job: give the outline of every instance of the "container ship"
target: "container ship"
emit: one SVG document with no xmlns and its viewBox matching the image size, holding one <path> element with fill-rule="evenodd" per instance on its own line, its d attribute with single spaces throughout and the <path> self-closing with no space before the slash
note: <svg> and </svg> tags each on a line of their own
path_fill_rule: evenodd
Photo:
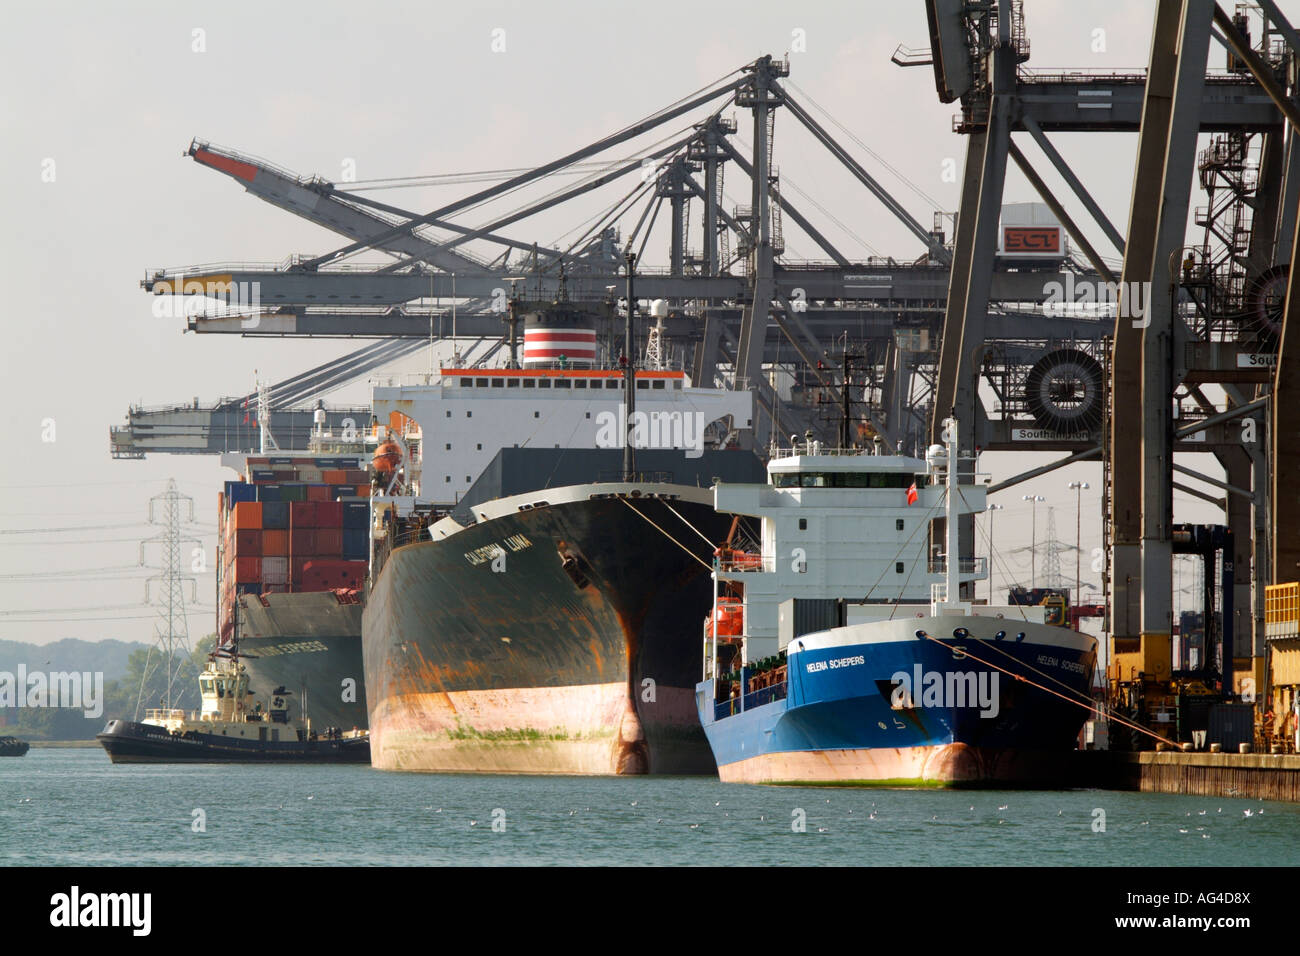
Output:
<svg viewBox="0 0 1300 956">
<path fill-rule="evenodd" d="M 709 488 L 715 479 L 756 480 L 763 468 L 752 452 L 721 448 L 731 427 L 749 427 L 752 397 L 746 392 L 692 387 L 684 372 L 658 368 L 636 371 L 632 402 L 626 388 L 631 371 L 598 363 L 597 318 L 559 300 L 515 319 L 525 324 L 523 363 L 514 346 L 505 369 L 444 369 L 419 385 L 381 385 L 373 390 L 374 413 L 381 421 L 398 412 L 427 449 L 423 463 L 410 463 L 400 432 L 376 462 L 386 492 L 372 498 L 373 567 L 362 620 L 372 765 L 388 770 L 581 774 L 712 773 L 715 765 L 693 708 L 700 650 L 693 625 L 711 603 L 710 562 L 732 519 L 715 513 Z M 628 470 L 622 449 L 626 424 L 632 422 L 636 469 Z"/>
<path fill-rule="evenodd" d="M 704 625 L 703 679 L 697 686 L 697 709 L 724 781 L 745 783 L 928 786 L 1058 785 L 1080 729 L 1094 709 L 1091 694 L 1098 645 L 1092 636 L 1045 623 L 1046 607 L 978 605 L 958 599 L 960 586 L 984 576 L 983 559 L 957 556 L 959 516 L 984 511 L 984 484 L 957 482 L 957 445 L 931 447 L 926 459 L 862 454 L 798 454 L 769 461 L 767 484 L 715 487 L 716 508 L 762 519 L 761 554 L 722 553 L 715 569 L 715 606 Z M 932 518 L 946 519 L 946 556 L 935 563 L 927 558 L 929 524 Z"/>
<path fill-rule="evenodd" d="M 318 428 L 310 451 L 224 456 L 222 461 L 240 472 L 240 480 L 228 481 L 219 495 L 218 600 L 218 646 L 237 650 L 245 663 L 252 693 L 266 699 L 280 686 L 294 692 L 315 728 L 364 729 L 367 723 L 361 647 L 361 602 L 369 558 L 368 522 L 370 482 L 364 438 L 336 438 Z"/>
</svg>

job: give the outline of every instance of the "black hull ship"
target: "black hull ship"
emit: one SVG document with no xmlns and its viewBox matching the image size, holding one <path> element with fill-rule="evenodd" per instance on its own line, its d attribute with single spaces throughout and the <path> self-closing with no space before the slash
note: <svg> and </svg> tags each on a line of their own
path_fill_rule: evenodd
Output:
<svg viewBox="0 0 1300 956">
<path fill-rule="evenodd" d="M 439 540 L 406 540 L 394 533 L 367 600 L 363 623 L 373 765 L 382 769 L 576 774 L 713 773 L 717 769 L 695 712 L 694 694 L 702 653 L 698 622 L 712 603 L 712 542 L 724 540 L 732 518 L 715 513 L 707 485 L 642 482 L 612 482 L 544 489 L 475 506 L 478 522 Z M 760 467 L 752 454 L 714 451 L 701 471 L 744 470 Z"/>
<path fill-rule="evenodd" d="M 325 591 L 239 596 L 239 649 L 244 653 L 252 691 L 257 698 L 266 699 L 280 686 L 297 691 L 304 708 L 318 726 L 365 730 L 368 721 L 364 687 L 361 641 L 362 606 L 356 594 Z"/>
<path fill-rule="evenodd" d="M 373 766 L 387 770 L 572 774 L 713 773 L 716 768 L 694 708 L 694 688 L 704 651 L 697 623 L 712 603 L 711 561 L 732 520 L 714 512 L 710 488 L 715 480 L 761 480 L 762 466 L 752 452 L 726 448 L 734 434 L 752 424 L 751 394 L 691 384 L 684 372 L 667 367 L 662 320 L 646 337 L 647 368 L 635 369 L 635 300 L 630 275 L 622 347 L 613 338 L 613 315 L 568 301 L 563 284 L 555 301 L 536 308 L 511 300 L 508 360 L 503 368 L 445 367 L 418 385 L 379 385 L 372 391 L 372 415 L 390 428 L 372 463 L 376 492 L 371 498 L 371 558 L 362 635 Z M 652 309 L 661 320 L 668 306 L 660 301 Z M 517 333 L 523 325 L 522 362 Z"/>
<path fill-rule="evenodd" d="M 247 762 L 313 763 L 368 762 L 370 757 L 368 735 L 332 727 L 314 732 L 309 722 L 290 717 L 290 693 L 283 687 L 275 688 L 264 707 L 250 689 L 248 673 L 235 647 L 215 651 L 200 677 L 201 710 L 192 712 L 168 707 L 148 710 L 144 721 L 111 720 L 97 738 L 114 763 Z"/>
<path fill-rule="evenodd" d="M 319 763 L 357 762 L 368 763 L 370 759 L 368 739 L 364 736 L 347 738 L 313 735 L 300 739 L 294 730 L 281 731 L 283 738 L 273 728 L 266 738 L 248 738 L 189 730 L 176 733 L 156 724 L 113 719 L 97 738 L 114 763 L 236 762 Z"/>
</svg>

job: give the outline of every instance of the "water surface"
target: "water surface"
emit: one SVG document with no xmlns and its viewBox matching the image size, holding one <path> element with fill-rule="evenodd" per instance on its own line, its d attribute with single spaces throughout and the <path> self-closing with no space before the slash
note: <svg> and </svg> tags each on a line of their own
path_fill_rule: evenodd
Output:
<svg viewBox="0 0 1300 956">
<path fill-rule="evenodd" d="M 723 784 L 713 778 L 673 777 L 610 778 L 396 774 L 363 766 L 113 765 L 101 750 L 33 748 L 27 757 L 0 759 L 0 865 L 590 865 L 1019 865 L 1212 866 L 1300 864 L 1300 805 L 1236 799 L 1104 791 L 959 791 L 778 788 Z M 207 830 L 193 831 L 198 809 Z"/>
</svg>

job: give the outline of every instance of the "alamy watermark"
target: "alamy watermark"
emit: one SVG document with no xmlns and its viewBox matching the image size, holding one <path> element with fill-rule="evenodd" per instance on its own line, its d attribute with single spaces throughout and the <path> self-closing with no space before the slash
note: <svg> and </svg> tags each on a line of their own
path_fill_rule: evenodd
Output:
<svg viewBox="0 0 1300 956">
<path fill-rule="evenodd" d="M 898 671 L 891 675 L 890 681 L 894 686 L 891 696 L 891 706 L 896 710 L 923 708 L 955 708 L 978 707 L 982 718 L 997 718 L 999 711 L 999 674 L 995 672 L 951 671 L 944 672 L 924 670 L 918 662 L 912 672 Z"/>
<path fill-rule="evenodd" d="M 25 664 L 20 664 L 16 673 L 0 670 L 0 708 L 82 708 L 85 718 L 99 718 L 103 713 L 103 672 L 28 672 Z"/>
<path fill-rule="evenodd" d="M 647 412 L 638 410 L 631 413 L 632 447 L 646 449 L 685 449 L 687 458 L 697 458 L 703 455 L 706 422 L 703 413 L 691 411 L 659 411 Z M 597 430 L 596 446 L 602 448 L 623 448 L 628 428 L 628 417 L 625 408 L 620 407 L 617 412 L 603 411 L 596 415 Z"/>
<path fill-rule="evenodd" d="M 1110 282 L 1082 279 L 1077 281 L 1072 273 L 1066 273 L 1064 282 L 1053 280 L 1044 285 L 1044 313 L 1051 315 L 1103 315 L 1131 319 L 1135 328 L 1145 328 L 1148 324 L 1151 299 L 1151 282 Z"/>
<path fill-rule="evenodd" d="M 74 884 L 68 893 L 56 893 L 50 899 L 51 911 L 49 919 L 51 926 L 62 928 L 93 927 L 129 927 L 135 937 L 150 936 L 152 893 L 99 893 L 83 892 Z"/>
<path fill-rule="evenodd" d="M 198 316 L 211 317 L 239 317 L 242 328 L 257 328 L 261 321 L 260 281 L 238 282 L 210 277 L 193 277 L 186 279 L 183 274 L 177 274 L 174 279 L 158 281 L 153 286 L 154 300 L 151 306 L 153 317 L 168 319 Z"/>
</svg>

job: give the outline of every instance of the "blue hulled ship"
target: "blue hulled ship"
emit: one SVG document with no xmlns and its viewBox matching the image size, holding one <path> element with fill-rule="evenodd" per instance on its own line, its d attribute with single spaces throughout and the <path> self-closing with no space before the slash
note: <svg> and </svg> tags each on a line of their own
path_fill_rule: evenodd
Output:
<svg viewBox="0 0 1300 956">
<path fill-rule="evenodd" d="M 827 454 L 815 446 L 769 461 L 767 485 L 716 485 L 716 510 L 760 520 L 758 550 L 724 547 L 715 556 L 715 607 L 705 626 L 704 679 L 697 687 L 697 709 L 724 782 L 927 786 L 1046 785 L 1057 783 L 1088 712 L 1098 644 L 1092 636 L 1044 623 L 1044 607 L 979 604 L 960 600 L 960 585 L 986 577 L 985 559 L 947 560 L 958 552 L 958 518 L 984 510 L 986 489 L 971 461 L 958 459 L 955 441 L 930 447 L 926 459 L 865 453 Z M 933 518 L 946 518 L 946 556 L 929 559 L 929 527 Z"/>
</svg>

